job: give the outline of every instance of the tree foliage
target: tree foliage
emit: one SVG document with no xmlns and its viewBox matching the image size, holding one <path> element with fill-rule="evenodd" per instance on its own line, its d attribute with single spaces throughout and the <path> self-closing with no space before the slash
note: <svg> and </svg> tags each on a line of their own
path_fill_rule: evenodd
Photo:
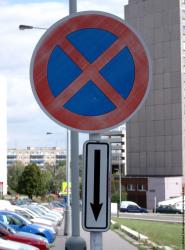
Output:
<svg viewBox="0 0 185 250">
<path fill-rule="evenodd" d="M 60 161 L 60 163 L 54 166 L 50 165 L 49 164 L 45 165 L 46 172 L 50 173 L 50 184 L 49 191 L 53 193 L 55 193 L 60 192 L 61 188 L 61 186 L 62 182 L 66 181 L 66 165 L 65 161 Z"/>
<path fill-rule="evenodd" d="M 35 195 L 39 195 L 40 193 L 40 189 L 42 185 L 41 183 L 42 181 L 41 172 L 39 167 L 35 164 L 31 164 L 25 167 L 23 172 L 19 179 L 18 184 L 18 189 L 19 193 L 23 194 L 28 195 L 28 197 L 32 199 L 32 196 Z"/>
<path fill-rule="evenodd" d="M 12 191 L 18 192 L 18 183 L 19 179 L 22 174 L 24 170 L 24 165 L 20 162 L 16 162 L 15 164 L 9 167 L 8 168 L 8 184 L 9 190 L 14 190 Z"/>
<path fill-rule="evenodd" d="M 118 178 L 115 178 L 115 175 L 112 175 L 111 188 L 111 202 L 114 202 L 119 204 L 120 202 L 120 186 Z M 121 190 L 121 198 L 122 202 L 124 200 L 126 200 L 127 196 L 127 194 L 124 187 L 122 185 Z"/>
</svg>

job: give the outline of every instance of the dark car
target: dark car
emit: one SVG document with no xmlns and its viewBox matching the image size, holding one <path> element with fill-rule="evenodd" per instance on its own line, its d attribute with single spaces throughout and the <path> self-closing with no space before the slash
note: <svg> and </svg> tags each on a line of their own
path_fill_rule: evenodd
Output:
<svg viewBox="0 0 185 250">
<path fill-rule="evenodd" d="M 148 213 L 148 210 L 144 208 L 140 207 L 136 205 L 129 205 L 125 208 L 121 208 L 120 211 L 122 212 L 137 213 Z"/>
<path fill-rule="evenodd" d="M 160 213 L 175 214 L 182 214 L 182 211 L 179 210 L 172 206 L 168 205 L 162 205 L 157 208 L 156 209 L 156 213 Z"/>
</svg>

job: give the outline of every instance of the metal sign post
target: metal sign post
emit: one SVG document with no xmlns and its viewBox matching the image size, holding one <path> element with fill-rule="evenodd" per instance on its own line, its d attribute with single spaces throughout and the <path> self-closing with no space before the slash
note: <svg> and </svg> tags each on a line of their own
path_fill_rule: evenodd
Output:
<svg viewBox="0 0 185 250">
<path fill-rule="evenodd" d="M 80 232 L 79 205 L 79 168 L 78 164 L 79 150 L 79 139 L 78 132 L 71 131 L 71 172 L 72 192 L 72 237 L 71 237 L 66 241 L 65 246 L 65 250 L 86 250 L 86 243 L 83 238 L 80 237 Z M 77 10 L 77 1 L 75 0 L 69 0 L 69 14 L 74 14 Z"/>
<path fill-rule="evenodd" d="M 110 146 L 108 142 L 102 141 L 87 141 L 84 145 L 84 154 L 83 152 L 84 160 L 84 165 L 83 188 L 83 202 L 82 225 L 85 230 L 91 232 L 99 232 L 108 231 L 110 224 Z"/>
<path fill-rule="evenodd" d="M 87 141 L 84 145 L 84 150 L 83 154 L 84 160 L 83 186 L 83 200 L 82 204 L 83 208 L 82 213 L 82 225 L 85 230 L 90 232 L 90 250 L 102 250 L 103 248 L 102 233 L 108 230 L 110 226 L 110 175 L 111 171 L 110 162 L 110 147 L 109 143 L 99 140 L 93 133 L 93 139 L 97 138 L 98 140 L 91 141 Z"/>
<path fill-rule="evenodd" d="M 3 196 L 3 182 L 0 182 L 0 197 L 2 200 Z"/>
</svg>

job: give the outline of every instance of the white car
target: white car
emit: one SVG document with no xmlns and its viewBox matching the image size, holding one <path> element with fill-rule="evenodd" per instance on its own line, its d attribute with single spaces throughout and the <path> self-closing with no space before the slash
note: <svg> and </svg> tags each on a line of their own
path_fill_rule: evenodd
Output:
<svg viewBox="0 0 185 250">
<path fill-rule="evenodd" d="M 138 207 L 138 204 L 132 201 L 122 201 L 120 207 L 120 211 L 121 209 L 125 209 L 130 205 L 137 205 Z"/>
<path fill-rule="evenodd" d="M 39 208 L 40 207 L 45 211 L 49 213 L 53 214 L 60 218 L 62 221 L 63 219 L 63 214 L 60 213 L 60 212 L 50 209 L 47 207 L 41 204 L 39 204 Z"/>
<path fill-rule="evenodd" d="M 11 203 L 9 202 L 11 201 L 5 200 L 0 200 L 0 210 L 6 210 L 13 211 L 13 207 Z"/>
<path fill-rule="evenodd" d="M 0 239 L 0 249 L 3 250 L 39 250 L 38 248 L 33 246 L 21 243 L 15 241 L 5 240 L 1 238 Z"/>
<path fill-rule="evenodd" d="M 39 209 L 38 205 L 34 205 L 34 206 L 32 205 L 27 206 L 28 209 L 34 212 L 40 217 L 51 220 L 52 221 L 53 221 L 59 225 L 60 223 L 60 219 L 58 218 L 56 218 L 47 213 L 44 212 Z"/>
<path fill-rule="evenodd" d="M 19 214 L 28 219 L 32 222 L 36 224 L 39 224 L 51 227 L 57 232 L 58 231 L 57 226 L 57 222 L 50 220 L 46 218 L 39 217 L 38 214 L 35 213 L 27 208 L 24 207 L 14 206 L 14 211 Z"/>
</svg>

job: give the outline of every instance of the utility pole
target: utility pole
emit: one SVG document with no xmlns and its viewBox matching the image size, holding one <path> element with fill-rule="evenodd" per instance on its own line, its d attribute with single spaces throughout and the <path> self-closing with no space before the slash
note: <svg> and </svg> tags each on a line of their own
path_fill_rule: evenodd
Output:
<svg viewBox="0 0 185 250">
<path fill-rule="evenodd" d="M 78 132 L 72 131 L 71 132 L 71 172 L 72 192 L 72 236 L 66 241 L 65 246 L 65 250 L 86 250 L 86 243 L 84 239 L 80 237 L 80 219 L 79 212 L 80 214 L 79 203 L 79 168 L 78 164 L 79 152 L 79 137 Z M 69 0 L 69 15 L 73 14 L 77 12 L 77 0 Z"/>
</svg>

